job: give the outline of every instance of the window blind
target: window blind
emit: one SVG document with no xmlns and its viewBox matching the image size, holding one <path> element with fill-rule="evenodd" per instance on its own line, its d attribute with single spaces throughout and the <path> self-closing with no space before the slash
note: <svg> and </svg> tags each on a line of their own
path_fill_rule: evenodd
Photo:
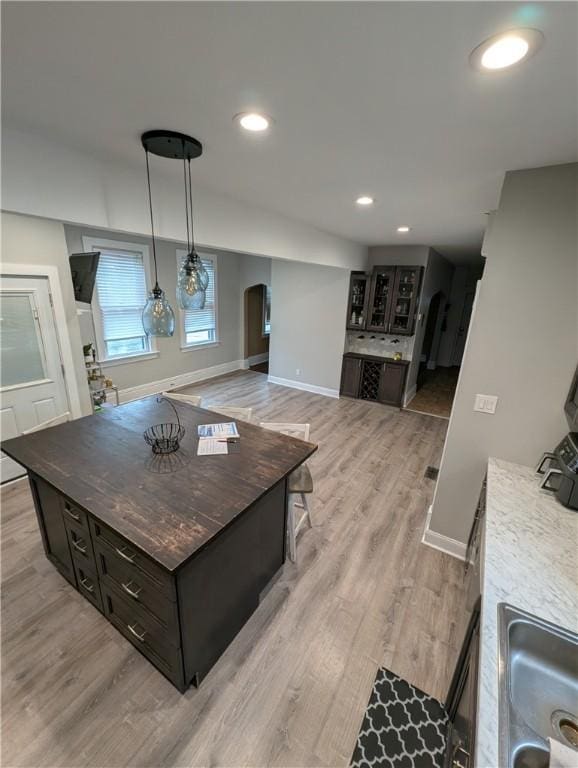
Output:
<svg viewBox="0 0 578 768">
<path fill-rule="evenodd" d="M 144 332 L 142 321 L 142 311 L 147 299 L 146 277 L 142 253 L 102 250 L 96 277 L 97 294 L 102 324 L 102 336 L 104 341 L 106 357 L 117 357 L 149 350 L 148 340 Z"/>
<path fill-rule="evenodd" d="M 199 344 L 216 341 L 216 284 L 215 265 L 213 260 L 208 258 L 201 259 L 209 275 L 209 281 L 206 293 L 205 307 L 201 310 L 187 310 L 183 312 L 185 344 L 190 345 Z M 186 255 L 180 258 L 181 264 L 186 260 Z"/>
</svg>

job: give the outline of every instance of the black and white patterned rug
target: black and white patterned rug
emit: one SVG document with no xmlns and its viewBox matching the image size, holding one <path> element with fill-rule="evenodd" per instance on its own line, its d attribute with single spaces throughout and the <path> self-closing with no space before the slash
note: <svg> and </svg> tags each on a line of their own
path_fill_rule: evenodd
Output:
<svg viewBox="0 0 578 768">
<path fill-rule="evenodd" d="M 351 762 L 352 768 L 442 768 L 448 728 L 448 718 L 443 705 L 383 667 L 378 671 Z"/>
</svg>

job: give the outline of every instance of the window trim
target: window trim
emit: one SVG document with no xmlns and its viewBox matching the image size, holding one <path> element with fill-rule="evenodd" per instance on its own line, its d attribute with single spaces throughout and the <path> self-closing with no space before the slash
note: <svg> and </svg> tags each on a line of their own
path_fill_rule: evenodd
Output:
<svg viewBox="0 0 578 768">
<path fill-rule="evenodd" d="M 203 260 L 209 260 L 213 262 L 214 276 L 214 288 L 215 298 L 214 302 L 215 324 L 215 337 L 212 341 L 186 344 L 185 325 L 185 311 L 178 307 L 179 317 L 180 348 L 181 352 L 185 352 L 202 349 L 220 346 L 219 322 L 218 279 L 218 254 L 199 250 L 198 255 Z M 186 249 L 176 248 L 176 254 L 177 276 L 181 265 L 181 259 L 187 256 L 188 252 Z"/>
<path fill-rule="evenodd" d="M 104 367 L 123 364 L 158 356 L 159 354 L 155 337 L 148 336 L 148 349 L 143 352 L 120 356 L 106 357 L 106 346 L 103 335 L 102 315 L 98 298 L 98 290 L 95 284 L 91 305 L 93 324 L 98 362 L 102 363 Z M 138 253 L 142 255 L 145 275 L 145 284 L 147 295 L 151 290 L 151 268 L 150 251 L 148 245 L 130 242 L 83 235 L 82 239 L 83 251 L 88 252 L 95 250 L 111 250 L 130 253 Z"/>
</svg>

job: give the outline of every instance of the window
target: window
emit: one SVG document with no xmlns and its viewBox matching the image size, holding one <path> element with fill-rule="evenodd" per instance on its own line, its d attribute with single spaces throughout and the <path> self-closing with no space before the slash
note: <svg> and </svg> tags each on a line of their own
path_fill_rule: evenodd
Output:
<svg viewBox="0 0 578 768">
<path fill-rule="evenodd" d="M 148 248 L 144 246 L 93 240 L 85 237 L 84 244 L 85 250 L 97 250 L 101 252 L 96 278 L 95 290 L 92 304 L 98 355 L 101 361 L 119 359 L 151 353 L 151 344 L 143 329 L 142 312 L 147 299 L 148 267 Z"/>
<path fill-rule="evenodd" d="M 271 323 L 270 325 L 271 307 L 271 287 L 269 286 L 263 285 L 263 330 L 262 332 L 264 337 L 270 335 Z"/>
<path fill-rule="evenodd" d="M 181 348 L 191 348 L 197 346 L 215 343 L 218 341 L 217 330 L 217 290 L 216 257 L 203 254 L 201 259 L 209 275 L 209 282 L 206 294 L 205 307 L 201 310 L 180 310 L 181 324 Z M 177 250 L 177 264 L 179 269 L 187 256 L 187 252 L 183 250 Z"/>
</svg>

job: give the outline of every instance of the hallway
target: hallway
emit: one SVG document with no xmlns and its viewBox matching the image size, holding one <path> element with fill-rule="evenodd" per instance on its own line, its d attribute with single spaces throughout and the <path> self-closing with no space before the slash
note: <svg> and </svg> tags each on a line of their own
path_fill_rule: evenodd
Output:
<svg viewBox="0 0 578 768">
<path fill-rule="evenodd" d="M 425 370 L 423 380 L 423 384 L 405 409 L 449 419 L 457 385 L 460 367 L 456 366 L 451 367 L 439 367 L 433 370 Z"/>
</svg>

